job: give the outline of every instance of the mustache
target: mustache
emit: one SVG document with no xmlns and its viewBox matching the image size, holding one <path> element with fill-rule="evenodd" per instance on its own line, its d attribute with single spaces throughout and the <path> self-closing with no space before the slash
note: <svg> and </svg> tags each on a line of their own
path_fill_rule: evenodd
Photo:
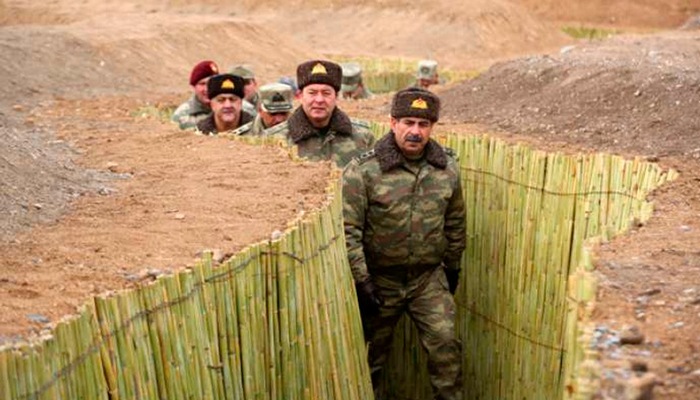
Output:
<svg viewBox="0 0 700 400">
<path fill-rule="evenodd" d="M 411 134 L 412 135 L 407 135 L 405 139 L 408 142 L 420 143 L 422 140 L 422 139 L 421 135 Z"/>
</svg>

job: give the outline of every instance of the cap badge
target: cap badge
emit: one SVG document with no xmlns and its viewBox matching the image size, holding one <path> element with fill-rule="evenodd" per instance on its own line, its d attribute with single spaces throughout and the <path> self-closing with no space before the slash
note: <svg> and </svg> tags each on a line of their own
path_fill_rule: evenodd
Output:
<svg viewBox="0 0 700 400">
<path fill-rule="evenodd" d="M 284 102 L 286 101 L 284 97 L 278 92 L 277 91 L 273 97 L 272 96 L 272 101 L 275 102 Z"/>
<path fill-rule="evenodd" d="M 218 73 L 218 68 L 216 64 L 212 63 L 210 63 L 210 68 L 212 72 L 217 73 Z"/>
<path fill-rule="evenodd" d="M 234 83 L 229 79 L 226 79 L 226 80 L 222 82 L 221 87 L 223 89 L 234 89 L 235 87 Z"/>
<path fill-rule="evenodd" d="M 324 65 L 320 63 L 316 63 L 318 64 L 315 64 L 311 72 L 311 75 L 318 74 L 327 74 L 327 71 Z"/>
<path fill-rule="evenodd" d="M 424 99 L 420 98 L 416 98 L 411 104 L 411 108 L 420 109 L 428 109 L 428 107 L 427 103 Z"/>
</svg>

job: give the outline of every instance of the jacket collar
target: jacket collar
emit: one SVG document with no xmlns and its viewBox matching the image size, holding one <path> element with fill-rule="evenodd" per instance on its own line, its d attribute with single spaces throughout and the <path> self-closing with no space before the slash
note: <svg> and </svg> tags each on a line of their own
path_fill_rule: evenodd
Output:
<svg viewBox="0 0 700 400">
<path fill-rule="evenodd" d="M 293 113 L 288 120 L 289 136 L 295 144 L 301 141 L 318 135 L 319 129 L 314 127 L 311 124 L 300 105 Z M 346 114 L 336 107 L 331 116 L 329 124 L 329 132 L 333 132 L 337 135 L 351 136 L 353 129 L 351 120 Z"/>
<path fill-rule="evenodd" d="M 397 144 L 395 138 L 393 131 L 390 131 L 380 139 L 375 146 L 374 150 L 382 171 L 385 172 L 400 166 L 406 161 Z M 426 145 L 424 151 L 425 160 L 430 164 L 439 169 L 445 169 L 447 165 L 447 157 L 442 147 L 431 138 Z"/>
</svg>

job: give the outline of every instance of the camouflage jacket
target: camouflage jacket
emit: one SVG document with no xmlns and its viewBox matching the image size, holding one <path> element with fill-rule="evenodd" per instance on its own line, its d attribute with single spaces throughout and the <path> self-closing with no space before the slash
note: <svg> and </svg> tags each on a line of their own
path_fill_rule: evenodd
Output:
<svg viewBox="0 0 700 400">
<path fill-rule="evenodd" d="M 241 110 L 241 115 L 237 129 L 235 129 L 228 132 L 235 135 L 242 135 L 247 134 L 250 130 L 252 126 L 253 117 L 249 114 Z M 202 132 L 200 133 L 211 135 L 220 133 L 217 131 L 216 124 L 214 118 L 215 118 L 213 113 L 206 118 L 198 122 L 196 126 L 197 131 Z"/>
<path fill-rule="evenodd" d="M 392 131 L 377 141 L 375 149 L 353 160 L 345 169 L 343 175 L 343 201 L 344 225 L 348 255 L 353 275 L 357 282 L 363 281 L 373 274 L 389 275 L 401 268 L 435 266 L 444 263 L 447 268 L 459 269 L 461 256 L 466 245 L 465 220 L 465 209 L 457 162 L 438 143 L 432 140 L 427 144 L 423 158 L 414 162 L 405 159 L 395 141 Z"/>
<path fill-rule="evenodd" d="M 348 164 L 354 157 L 369 150 L 374 146 L 375 140 L 369 129 L 369 125 L 363 121 L 351 119 L 346 114 L 336 107 L 331 116 L 327 132 L 312 126 L 302 108 L 298 107 L 286 122 L 282 124 L 275 134 L 284 137 L 290 145 L 296 145 L 298 149 L 298 155 L 315 161 L 320 160 L 332 160 L 341 168 Z"/>
<path fill-rule="evenodd" d="M 251 135 L 278 135 L 276 134 L 281 133 L 286 129 L 287 129 L 283 122 L 269 128 L 266 128 L 259 113 L 255 118 L 252 124 L 250 132 Z"/>
<path fill-rule="evenodd" d="M 180 129 L 195 129 L 198 122 L 207 117 L 211 112 L 211 108 L 207 105 L 203 104 L 193 95 L 190 99 L 178 106 L 171 117 L 171 121 L 178 123 Z"/>
<path fill-rule="evenodd" d="M 242 102 L 242 110 L 247 113 L 254 117 L 257 116 L 257 106 L 247 100 L 243 99 Z"/>
</svg>

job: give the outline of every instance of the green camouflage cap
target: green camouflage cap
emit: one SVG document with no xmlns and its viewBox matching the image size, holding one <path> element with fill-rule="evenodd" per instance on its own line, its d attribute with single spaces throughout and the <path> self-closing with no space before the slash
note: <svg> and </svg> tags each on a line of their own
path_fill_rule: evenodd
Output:
<svg viewBox="0 0 700 400">
<path fill-rule="evenodd" d="M 236 65 L 230 68 L 229 73 L 235 75 L 242 77 L 244 79 L 254 79 L 255 75 L 253 70 L 251 66 L 244 64 L 239 64 L 241 65 Z"/>
<path fill-rule="evenodd" d="M 417 79 L 435 79 L 437 76 L 437 65 L 438 65 L 437 61 L 431 60 L 421 60 L 418 64 Z"/>
<path fill-rule="evenodd" d="M 280 83 L 270 83 L 272 84 L 267 84 L 259 88 L 258 92 L 260 97 L 260 104 L 263 111 L 270 113 L 290 112 L 293 108 L 293 97 L 292 88 L 288 85 Z"/>
<path fill-rule="evenodd" d="M 358 63 L 352 62 L 350 63 L 345 63 L 341 64 L 342 70 L 342 78 L 341 91 L 346 92 L 351 92 L 356 90 L 359 84 L 362 80 L 361 72 L 362 72 L 361 66 Z"/>
</svg>

